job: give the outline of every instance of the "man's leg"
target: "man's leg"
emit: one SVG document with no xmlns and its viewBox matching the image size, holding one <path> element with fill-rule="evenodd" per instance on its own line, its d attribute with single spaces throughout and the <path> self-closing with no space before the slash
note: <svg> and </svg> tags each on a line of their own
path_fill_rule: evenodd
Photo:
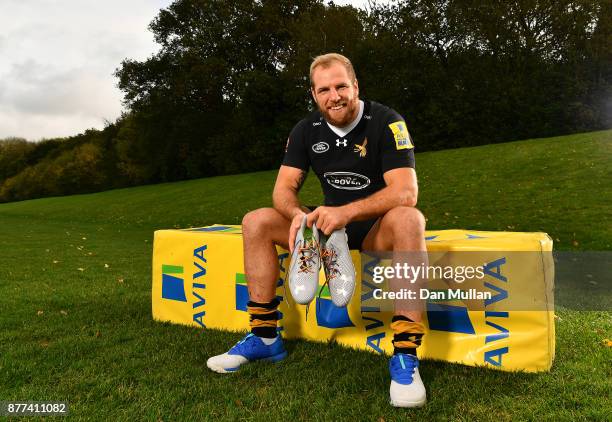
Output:
<svg viewBox="0 0 612 422">
<path fill-rule="evenodd" d="M 423 405 L 426 399 L 426 394 L 418 370 L 418 360 L 416 356 L 416 350 L 420 345 L 424 330 L 422 323 L 422 314 L 423 306 L 422 301 L 404 301 L 395 303 L 395 315 L 392 320 L 391 327 L 394 333 L 394 355 L 391 360 L 390 367 L 392 378 L 390 390 L 391 402 L 394 406 L 405 407 L 415 407 Z M 362 249 L 368 251 L 394 251 L 394 262 L 406 263 L 413 266 L 427 265 L 427 255 L 424 235 L 425 227 L 425 220 L 422 214 L 416 208 L 408 207 L 396 207 L 387 212 L 372 228 L 362 243 Z M 397 279 L 391 281 L 391 290 L 397 290 L 401 287 L 412 287 L 412 291 L 418 291 L 421 280 L 416 280 L 416 284 L 401 286 L 401 282 Z"/>
<path fill-rule="evenodd" d="M 282 341 L 276 332 L 278 317 L 277 309 L 279 302 L 276 296 L 276 288 L 279 275 L 279 266 L 277 253 L 275 245 L 287 246 L 290 222 L 272 208 L 264 208 L 250 212 L 244 216 L 242 223 L 244 254 L 244 264 L 250 300 L 247 305 L 247 310 L 250 316 L 251 333 L 227 352 L 221 355 L 211 357 L 207 362 L 208 368 L 221 373 L 234 372 L 243 364 L 253 360 L 280 361 L 286 356 Z"/>
<path fill-rule="evenodd" d="M 391 251 L 396 252 L 401 256 L 404 251 L 404 257 L 413 259 L 415 261 L 422 261 L 426 259 L 426 247 L 424 234 L 425 230 L 425 219 L 418 209 L 411 207 L 397 207 L 392 209 L 379 219 L 366 236 L 362 244 L 362 251 Z M 396 314 L 403 315 L 415 322 L 422 322 L 422 311 L 417 303 L 411 303 L 410 306 L 398 306 Z M 418 265 L 422 262 L 414 262 L 409 264 Z"/>
<path fill-rule="evenodd" d="M 273 208 L 262 208 L 250 212 L 245 215 L 242 221 L 244 260 L 244 266 L 250 300 L 257 302 L 268 302 L 276 297 L 276 287 L 279 275 L 279 266 L 278 257 L 275 245 L 279 245 L 287 248 L 290 222 Z"/>
</svg>

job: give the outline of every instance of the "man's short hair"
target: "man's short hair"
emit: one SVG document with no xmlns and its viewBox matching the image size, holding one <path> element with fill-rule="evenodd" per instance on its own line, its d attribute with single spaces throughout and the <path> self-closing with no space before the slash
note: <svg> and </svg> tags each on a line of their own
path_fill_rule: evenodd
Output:
<svg viewBox="0 0 612 422">
<path fill-rule="evenodd" d="M 310 66 L 310 79 L 311 87 L 314 87 L 313 82 L 313 75 L 315 68 L 320 67 L 327 68 L 331 66 L 334 62 L 338 62 L 346 68 L 348 75 L 353 83 L 356 79 L 355 71 L 351 62 L 348 58 L 340 54 L 336 53 L 327 53 L 329 54 L 320 55 L 314 58 L 314 59 Z"/>
</svg>

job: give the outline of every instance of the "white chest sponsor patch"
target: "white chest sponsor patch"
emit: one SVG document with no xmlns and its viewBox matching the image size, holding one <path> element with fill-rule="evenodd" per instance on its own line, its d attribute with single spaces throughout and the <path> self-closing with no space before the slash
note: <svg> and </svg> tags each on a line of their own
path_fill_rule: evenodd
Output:
<svg viewBox="0 0 612 422">
<path fill-rule="evenodd" d="M 323 176 L 327 183 L 331 186 L 338 189 L 349 190 L 356 190 L 363 189 L 370 185 L 371 182 L 369 178 L 363 175 L 355 173 L 349 172 L 326 172 Z"/>
<path fill-rule="evenodd" d="M 322 141 L 317 143 L 312 146 L 312 150 L 316 153 L 323 153 L 329 150 L 329 144 L 328 144 L 325 142 Z"/>
</svg>

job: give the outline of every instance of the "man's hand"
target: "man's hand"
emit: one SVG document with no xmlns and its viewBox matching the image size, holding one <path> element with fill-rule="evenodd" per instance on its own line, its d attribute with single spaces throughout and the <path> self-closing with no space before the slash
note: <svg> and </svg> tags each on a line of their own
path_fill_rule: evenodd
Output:
<svg viewBox="0 0 612 422">
<path fill-rule="evenodd" d="M 298 230 L 300 229 L 303 219 L 306 214 L 304 212 L 296 214 L 292 220 L 290 227 L 289 234 L 289 239 L 288 243 L 290 254 L 293 254 L 294 245 Z"/>
<path fill-rule="evenodd" d="M 307 223 L 308 227 L 312 227 L 313 222 L 316 222 L 318 229 L 326 235 L 330 235 L 335 230 L 345 227 L 350 221 L 350 216 L 345 207 L 332 207 L 322 206 L 317 208 L 312 212 L 307 215 Z"/>
</svg>

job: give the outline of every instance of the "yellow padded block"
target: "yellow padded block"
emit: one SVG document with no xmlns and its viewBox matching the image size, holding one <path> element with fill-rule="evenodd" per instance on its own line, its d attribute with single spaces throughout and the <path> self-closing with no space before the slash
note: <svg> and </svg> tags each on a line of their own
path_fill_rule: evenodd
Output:
<svg viewBox="0 0 612 422">
<path fill-rule="evenodd" d="M 427 332 L 418 351 L 419 357 L 494 368 L 508 371 L 521 370 L 529 372 L 547 371 L 551 367 L 555 351 L 554 312 L 552 301 L 554 275 L 552 257 L 552 240 L 544 233 L 525 233 L 444 230 L 426 232 L 427 249 L 434 254 L 452 251 L 479 251 L 492 258 L 504 255 L 498 270 L 506 281 L 488 276 L 488 283 L 506 295 L 509 302 L 515 294 L 525 293 L 544 304 L 539 310 L 513 310 L 518 308 L 504 308 L 503 300 L 478 310 L 468 310 L 465 304 L 454 304 L 443 309 L 428 307 L 424 321 Z M 242 235 L 240 226 L 214 225 L 208 227 L 180 230 L 155 231 L 152 273 L 152 311 L 154 320 L 233 331 L 249 330 L 249 319 L 246 309 L 248 294 L 243 265 Z M 357 250 L 351 253 L 358 273 L 355 294 L 347 308 L 335 308 L 326 293 L 311 303 L 306 319 L 306 307 L 289 300 L 282 285 L 289 262 L 289 253 L 279 246 L 277 250 L 281 271 L 276 294 L 281 298 L 279 327 L 284 338 L 301 338 L 313 341 L 326 342 L 332 340 L 344 346 L 388 354 L 392 353 L 392 333 L 389 326 L 393 313 L 379 311 L 366 300 L 372 288 L 371 274 L 361 274 L 362 257 Z M 531 252 L 527 254 L 513 254 L 521 251 Z M 324 281 L 321 270 L 320 285 Z"/>
</svg>

